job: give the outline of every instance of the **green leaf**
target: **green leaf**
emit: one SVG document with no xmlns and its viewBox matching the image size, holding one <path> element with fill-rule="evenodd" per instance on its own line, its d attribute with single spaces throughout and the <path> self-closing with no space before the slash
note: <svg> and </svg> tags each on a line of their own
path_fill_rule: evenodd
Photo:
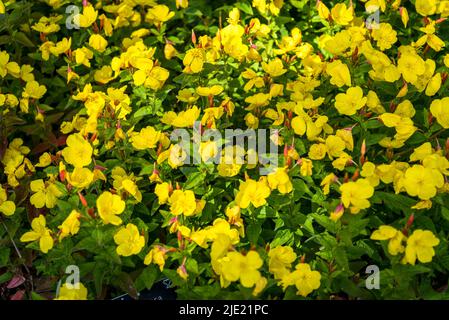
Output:
<svg viewBox="0 0 449 320">
<path fill-rule="evenodd" d="M 275 238 L 271 243 L 270 246 L 272 248 L 286 244 L 288 244 L 294 240 L 294 235 L 291 230 L 286 229 L 282 229 L 277 232 Z"/>
<path fill-rule="evenodd" d="M 246 231 L 248 240 L 253 244 L 256 244 L 259 238 L 261 231 L 261 227 L 262 223 L 258 221 L 259 222 L 252 222 L 247 226 Z"/>
<path fill-rule="evenodd" d="M 151 265 L 147 267 L 146 267 L 137 278 L 135 284 L 136 284 L 136 288 L 139 292 L 145 288 L 149 290 L 150 289 L 151 289 L 154 283 L 157 279 L 159 275 L 159 271 L 157 267 L 155 265 Z"/>
</svg>

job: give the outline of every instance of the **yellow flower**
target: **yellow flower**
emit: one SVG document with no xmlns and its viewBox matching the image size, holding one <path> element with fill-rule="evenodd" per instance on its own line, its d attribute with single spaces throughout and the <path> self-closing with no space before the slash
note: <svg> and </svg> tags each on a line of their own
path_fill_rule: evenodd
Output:
<svg viewBox="0 0 449 320">
<path fill-rule="evenodd" d="M 182 8 L 184 9 L 188 7 L 189 3 L 188 0 L 176 0 L 176 7 L 177 9 Z"/>
<path fill-rule="evenodd" d="M 93 149 L 90 143 L 84 139 L 80 133 L 70 135 L 67 139 L 67 147 L 62 150 L 62 155 L 67 162 L 75 167 L 83 167 L 88 165 L 92 162 L 92 157 Z"/>
<path fill-rule="evenodd" d="M 135 178 L 133 173 L 127 175 L 125 170 L 118 166 L 112 170 L 111 175 L 114 180 L 113 182 L 113 186 L 115 190 L 120 191 L 124 190 L 135 198 L 139 203 L 142 199 L 142 195 L 137 186 L 135 182 L 141 179 L 139 178 Z"/>
<path fill-rule="evenodd" d="M 71 174 L 70 172 L 67 176 L 67 180 L 71 185 L 80 190 L 84 189 L 90 185 L 93 181 L 94 177 L 94 175 L 88 168 L 76 167 L 75 168 Z"/>
<path fill-rule="evenodd" d="M 269 62 L 270 63 L 262 62 L 262 67 L 265 72 L 269 74 L 272 78 L 280 76 L 287 72 L 287 70 L 283 68 L 283 65 L 282 60 L 278 59 L 280 58 L 275 58 L 275 59 Z"/>
<path fill-rule="evenodd" d="M 423 16 L 427 16 L 435 14 L 435 13 L 437 9 L 437 1 L 435 0 L 416 0 L 415 5 L 416 10 L 419 14 Z"/>
<path fill-rule="evenodd" d="M 214 96 L 218 95 L 223 91 L 223 87 L 219 85 L 214 85 L 210 87 L 199 87 L 196 89 L 196 93 L 201 96 Z"/>
<path fill-rule="evenodd" d="M 271 98 L 269 94 L 259 93 L 256 94 L 252 96 L 250 96 L 245 99 L 245 103 L 246 102 L 250 104 L 247 109 L 248 110 L 253 110 L 254 108 L 261 107 L 268 105 L 270 98 Z"/>
<path fill-rule="evenodd" d="M 41 179 L 36 180 L 30 182 L 30 188 L 34 193 L 30 198 L 30 202 L 37 208 L 43 208 L 44 206 L 48 208 L 53 208 L 56 204 L 58 196 L 59 198 L 63 193 L 59 189 L 56 184 L 55 184 L 50 181 L 45 182 Z"/>
<path fill-rule="evenodd" d="M 273 273 L 276 279 L 281 279 L 287 274 L 288 274 L 292 263 L 296 260 L 297 256 L 296 254 L 290 246 L 278 246 L 271 249 L 268 254 L 269 258 L 269 272 Z"/>
<path fill-rule="evenodd" d="M 367 101 L 367 98 L 363 96 L 363 92 L 361 88 L 357 86 L 358 87 L 352 87 L 347 90 L 345 94 L 341 93 L 336 96 L 335 106 L 339 113 L 350 116 L 355 114 L 359 110 L 365 106 Z"/>
<path fill-rule="evenodd" d="M 83 47 L 73 51 L 72 53 L 75 57 L 75 60 L 77 64 L 82 64 L 89 68 L 90 68 L 90 61 L 88 61 L 94 57 L 94 53 L 92 51 L 85 47 Z"/>
<path fill-rule="evenodd" d="M 412 167 L 407 169 L 404 176 L 403 182 L 402 182 L 407 193 L 411 196 L 417 196 L 423 200 L 428 200 L 434 197 L 437 193 L 437 188 L 443 187 L 444 183 L 444 177 L 439 171 L 435 169 L 427 168 L 421 165 L 415 165 Z"/>
<path fill-rule="evenodd" d="M 344 26 L 348 25 L 354 18 L 354 11 L 352 6 L 348 8 L 347 9 L 346 4 L 342 3 L 339 3 L 334 6 L 331 10 L 331 15 L 333 20 L 338 24 Z"/>
<path fill-rule="evenodd" d="M 104 52 L 108 44 L 107 40 L 99 34 L 94 34 L 90 36 L 89 41 L 89 46 L 101 53 Z"/>
<path fill-rule="evenodd" d="M 436 118 L 438 122 L 443 128 L 448 129 L 449 127 L 449 97 L 446 97 L 442 99 L 436 99 L 432 101 L 430 108 L 432 115 Z"/>
<path fill-rule="evenodd" d="M 193 104 L 194 102 L 198 100 L 199 96 L 196 94 L 194 89 L 192 88 L 189 88 L 185 89 L 179 90 L 177 97 L 178 100 L 181 101 L 185 102 L 189 104 Z"/>
<path fill-rule="evenodd" d="M 133 224 L 129 223 L 124 227 L 119 230 L 114 236 L 114 241 L 118 246 L 116 250 L 118 255 L 127 257 L 132 255 L 137 254 L 141 251 L 144 246 L 145 241 L 144 236 L 141 236 L 137 227 Z"/>
<path fill-rule="evenodd" d="M 249 113 L 245 115 L 244 119 L 246 124 L 248 128 L 253 129 L 257 129 L 259 125 L 259 119 L 251 113 Z"/>
<path fill-rule="evenodd" d="M 308 176 L 312 176 L 313 163 L 310 159 L 302 158 L 301 161 L 300 170 L 300 174 L 305 177 Z"/>
<path fill-rule="evenodd" d="M 277 189 L 280 193 L 285 194 L 290 193 L 293 189 L 293 187 L 289 176 L 287 172 L 287 167 L 283 167 L 285 168 L 277 168 L 274 172 L 269 174 L 267 177 L 269 187 L 273 190 Z"/>
<path fill-rule="evenodd" d="M 149 9 L 145 17 L 145 21 L 156 25 L 159 26 L 163 23 L 166 22 L 172 18 L 175 14 L 174 12 L 170 11 L 168 7 L 164 5 L 157 5 L 150 9 Z"/>
<path fill-rule="evenodd" d="M 109 66 L 104 66 L 100 69 L 95 71 L 94 76 L 94 80 L 99 83 L 102 84 L 106 84 L 113 80 L 116 77 L 113 75 L 113 71 L 111 67 Z"/>
<path fill-rule="evenodd" d="M 323 186 L 323 192 L 326 196 L 327 195 L 330 193 L 330 185 L 337 180 L 337 177 L 332 173 L 331 173 L 325 177 L 322 181 L 320 185 L 322 188 Z"/>
<path fill-rule="evenodd" d="M 79 218 L 81 217 L 81 213 L 75 210 L 72 210 L 71 212 L 61 225 L 58 227 L 60 230 L 59 241 L 70 235 L 74 235 L 78 233 L 80 227 L 80 223 Z"/>
<path fill-rule="evenodd" d="M 315 290 L 320 287 L 321 274 L 317 271 L 312 271 L 309 264 L 305 263 L 300 263 L 296 266 L 296 270 L 291 273 L 284 276 L 282 283 L 284 287 L 291 285 L 295 285 L 297 289 L 297 294 L 305 297 Z"/>
<path fill-rule="evenodd" d="M 161 89 L 165 82 L 168 78 L 169 74 L 168 70 L 154 64 L 154 62 L 150 59 L 142 58 L 136 61 L 136 66 L 138 69 L 133 75 L 134 84 L 138 86 L 143 85 L 152 89 L 157 90 Z"/>
<path fill-rule="evenodd" d="M 246 256 L 245 256 L 238 252 L 232 252 L 228 253 L 225 257 L 221 259 L 221 263 L 222 267 L 221 271 L 224 279 L 231 282 L 240 280 L 240 282 L 243 287 L 249 288 L 253 287 L 260 279 L 261 275 L 258 269 L 263 266 L 263 262 L 259 255 L 256 251 L 249 251 Z"/>
<path fill-rule="evenodd" d="M 343 63 L 339 60 L 335 60 L 327 65 L 326 69 L 326 73 L 331 77 L 330 83 L 339 87 L 341 87 L 345 85 L 347 86 L 351 86 L 351 77 L 348 66 L 344 63 Z"/>
<path fill-rule="evenodd" d="M 46 253 L 53 248 L 54 241 L 51 235 L 50 229 L 46 228 L 46 220 L 43 215 L 39 215 L 39 217 L 33 219 L 31 223 L 32 231 L 27 232 L 21 236 L 20 241 L 23 242 L 30 242 L 34 241 L 39 240 L 40 250 L 44 253 Z"/>
<path fill-rule="evenodd" d="M 16 207 L 14 202 L 12 201 L 8 201 L 7 198 L 7 193 L 5 189 L 1 186 L 0 187 L 0 212 L 8 216 L 14 214 Z"/>
<path fill-rule="evenodd" d="M 48 152 L 44 152 L 39 158 L 39 163 L 35 165 L 37 166 L 35 167 L 46 167 L 51 164 L 52 159 L 51 155 Z"/>
<path fill-rule="evenodd" d="M 198 73 L 202 71 L 203 69 L 203 65 L 206 60 L 206 55 L 204 49 L 200 48 L 193 48 L 195 49 L 190 49 L 187 51 L 183 61 L 185 68 L 182 72 L 189 73 Z"/>
<path fill-rule="evenodd" d="M 138 150 L 143 150 L 155 148 L 157 144 L 161 138 L 161 133 L 160 131 L 156 131 L 154 127 L 150 126 L 148 126 L 144 128 L 139 132 L 132 132 L 130 135 L 130 141 L 134 148 Z"/>
<path fill-rule="evenodd" d="M 194 106 L 186 111 L 182 111 L 177 114 L 172 111 L 170 111 L 164 114 L 161 120 L 162 123 L 168 124 L 178 128 L 189 127 L 193 127 L 194 123 L 200 115 L 201 111 L 197 106 Z"/>
<path fill-rule="evenodd" d="M 119 197 L 121 196 L 111 194 L 109 191 L 105 191 L 97 198 L 96 203 L 99 215 L 105 224 L 121 225 L 122 221 L 117 215 L 120 215 L 125 209 L 125 202 Z"/>
<path fill-rule="evenodd" d="M 318 0 L 317 5 L 317 7 L 318 13 L 321 19 L 327 20 L 329 18 L 330 14 L 330 12 L 326 5 L 322 2 L 323 1 Z"/>
<path fill-rule="evenodd" d="M 351 181 L 343 184 L 340 188 L 342 194 L 341 199 L 343 203 L 346 208 L 350 208 L 352 213 L 357 213 L 361 210 L 366 209 L 370 207 L 370 202 L 367 200 L 372 197 L 374 193 L 374 189 L 369 182 L 365 179 L 359 179 L 355 182 Z"/>
<path fill-rule="evenodd" d="M 238 193 L 235 200 L 237 205 L 244 209 L 248 208 L 251 203 L 255 208 L 261 207 L 266 204 L 266 198 L 268 198 L 270 194 L 270 189 L 264 181 L 257 181 L 250 179 L 240 184 Z"/>
<path fill-rule="evenodd" d="M 31 28 L 32 29 L 38 32 L 46 34 L 49 34 L 57 32 L 60 30 L 60 26 L 55 23 L 63 17 L 61 15 L 60 18 L 56 17 L 56 19 L 54 18 L 41 17 L 38 22 L 34 24 Z"/>
<path fill-rule="evenodd" d="M 58 297 L 53 300 L 87 300 L 87 296 L 88 292 L 86 287 L 81 283 L 77 283 L 69 287 L 66 282 L 61 286 Z"/>
<path fill-rule="evenodd" d="M 80 27 L 85 28 L 87 28 L 91 26 L 95 21 L 97 19 L 98 13 L 93 7 L 91 3 L 83 8 L 83 13 L 78 16 L 79 18 L 79 23 Z"/>
<path fill-rule="evenodd" d="M 152 263 L 159 265 L 160 271 L 162 271 L 164 267 L 166 257 L 165 257 L 167 250 L 159 246 L 155 246 L 146 256 L 144 260 L 144 265 L 148 265 Z"/>
<path fill-rule="evenodd" d="M 412 235 L 407 239 L 407 245 L 405 251 L 405 262 L 414 265 L 417 260 L 422 263 L 426 263 L 431 262 L 433 257 L 435 254 L 433 247 L 439 245 L 440 241 L 431 231 L 427 230 L 421 230 L 419 229 L 414 231 Z"/>
<path fill-rule="evenodd" d="M 159 183 L 156 185 L 154 193 L 158 196 L 158 201 L 160 205 L 167 203 L 169 198 L 170 185 L 166 182 L 162 182 L 164 183 Z"/>
<path fill-rule="evenodd" d="M 5 51 L 0 51 L 0 75 L 3 79 L 8 73 L 14 73 L 12 74 L 20 73 L 20 69 L 19 65 L 15 62 L 9 62 L 10 57 L 8 53 Z"/>
<path fill-rule="evenodd" d="M 25 98 L 39 99 L 43 97 L 47 90 L 45 86 L 43 85 L 38 85 L 40 84 L 36 81 L 29 81 L 31 82 L 27 82 L 23 94 L 22 92 L 22 97 Z"/>
<path fill-rule="evenodd" d="M 55 56 L 59 56 L 61 54 L 66 53 L 70 50 L 71 46 L 71 43 L 72 39 L 70 38 L 63 38 L 62 40 L 56 43 L 56 45 L 49 48 L 50 52 Z"/>
<path fill-rule="evenodd" d="M 178 51 L 176 49 L 172 44 L 167 42 L 164 47 L 164 55 L 167 60 L 171 60 L 174 57 L 178 55 Z"/>
<path fill-rule="evenodd" d="M 403 52 L 398 60 L 398 69 L 401 73 L 406 81 L 413 84 L 417 82 L 419 76 L 421 76 L 425 73 L 426 69 L 426 65 L 423 59 L 413 51 L 414 52 Z"/>
<path fill-rule="evenodd" d="M 372 32 L 373 39 L 377 41 L 377 45 L 380 49 L 382 51 L 386 50 L 391 48 L 393 44 L 397 42 L 397 36 L 396 38 L 397 33 L 392 27 L 389 23 L 380 23 L 377 28 L 374 28 Z"/>
<path fill-rule="evenodd" d="M 169 199 L 170 208 L 171 214 L 178 215 L 182 214 L 186 216 L 191 216 L 195 214 L 196 206 L 196 200 L 193 191 L 189 190 L 184 191 L 180 190 L 175 190 L 172 194 Z"/>
<path fill-rule="evenodd" d="M 371 240 L 381 240 L 379 241 L 389 240 L 388 249 L 389 253 L 394 256 L 405 251 L 405 248 L 402 242 L 406 240 L 406 238 L 402 232 L 390 226 L 386 225 L 381 225 L 379 229 L 373 232 L 371 236 Z"/>
<path fill-rule="evenodd" d="M 340 157 L 342 154 L 346 146 L 344 141 L 339 137 L 337 136 L 331 135 L 326 138 L 325 144 L 328 155 L 331 160 L 335 157 Z"/>
</svg>

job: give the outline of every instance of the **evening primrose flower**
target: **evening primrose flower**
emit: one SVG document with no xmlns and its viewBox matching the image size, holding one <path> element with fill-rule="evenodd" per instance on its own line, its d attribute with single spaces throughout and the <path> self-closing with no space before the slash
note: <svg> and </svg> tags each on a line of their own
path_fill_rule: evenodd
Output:
<svg viewBox="0 0 449 320">
<path fill-rule="evenodd" d="M 333 20 L 338 24 L 344 26 L 348 25 L 354 18 L 354 11 L 352 6 L 348 8 L 347 7 L 345 3 L 339 3 L 334 6 L 331 10 L 331 15 Z"/>
<path fill-rule="evenodd" d="M 392 27 L 389 23 L 379 23 L 378 28 L 374 28 L 372 32 L 373 39 L 377 41 L 377 46 L 381 49 L 379 50 L 383 51 L 387 49 L 390 49 L 395 42 L 396 44 L 397 38 L 397 33 Z"/>
<path fill-rule="evenodd" d="M 352 87 L 347 90 L 346 93 L 341 93 L 336 96 L 335 106 L 339 113 L 350 116 L 355 114 L 359 110 L 365 106 L 367 101 L 367 98 L 363 96 L 363 90 L 358 86 L 356 87 Z"/>
<path fill-rule="evenodd" d="M 199 87 L 195 90 L 198 95 L 207 97 L 210 96 L 214 96 L 218 95 L 223 91 L 223 87 L 219 85 L 214 85 L 210 87 Z"/>
<path fill-rule="evenodd" d="M 53 248 L 54 241 L 51 235 L 51 230 L 46 227 L 46 220 L 43 215 L 39 215 L 39 217 L 33 219 L 31 223 L 32 231 L 27 232 L 21 236 L 20 241 L 23 242 L 30 242 L 34 241 L 39 240 L 39 244 L 40 250 L 44 253 L 46 253 Z"/>
<path fill-rule="evenodd" d="M 310 176 L 312 176 L 313 170 L 312 172 L 313 167 L 313 163 L 310 159 L 302 158 L 300 161 L 300 174 L 305 177 Z"/>
<path fill-rule="evenodd" d="M 168 201 L 170 205 L 170 210 L 172 214 L 177 215 L 182 214 L 186 216 L 191 216 L 195 214 L 196 206 L 196 200 L 193 191 L 189 190 L 184 191 L 180 190 L 175 190 L 170 197 Z"/>
<path fill-rule="evenodd" d="M 62 155 L 67 163 L 71 164 L 75 167 L 83 167 L 88 165 L 92 162 L 92 157 L 93 149 L 90 143 L 86 140 L 83 137 L 80 133 L 76 133 L 69 136 L 66 141 L 67 147 L 62 150 Z"/>
<path fill-rule="evenodd" d="M 156 130 L 153 126 L 148 126 L 144 128 L 139 132 L 132 132 L 129 139 L 131 143 L 136 150 L 142 150 L 151 149 L 156 147 L 161 138 L 161 132 Z"/>
<path fill-rule="evenodd" d="M 357 213 L 361 210 L 366 209 L 370 207 L 370 203 L 368 199 L 372 197 L 374 193 L 374 189 L 369 182 L 365 179 L 359 179 L 355 182 L 351 181 L 344 184 L 340 186 L 340 190 L 342 194 L 341 199 L 345 207 L 351 209 L 351 213 Z"/>
<path fill-rule="evenodd" d="M 297 256 L 296 254 L 290 246 L 278 246 L 269 250 L 268 254 L 269 258 L 269 271 L 275 275 L 275 279 L 281 279 L 287 274 L 288 274 L 292 263 L 296 260 Z"/>
<path fill-rule="evenodd" d="M 423 200 L 428 200 L 434 197 L 437 193 L 437 188 L 443 187 L 444 183 L 444 177 L 439 171 L 435 169 L 427 168 L 421 165 L 415 165 L 412 167 L 407 169 L 404 176 L 402 183 L 407 193 L 411 196 L 417 196 Z"/>
<path fill-rule="evenodd" d="M 326 65 L 328 66 L 326 68 L 326 73 L 331 77 L 330 82 L 330 83 L 339 87 L 341 87 L 345 85 L 347 86 L 351 86 L 351 77 L 348 66 L 344 63 L 339 60 L 336 60 Z"/>
<path fill-rule="evenodd" d="M 125 202 L 121 199 L 119 195 L 112 194 L 108 191 L 105 191 L 97 198 L 96 203 L 99 215 L 105 224 L 121 225 L 122 221 L 118 216 L 125 210 Z"/>
<path fill-rule="evenodd" d="M 157 264 L 159 267 L 161 272 L 163 271 L 165 263 L 166 255 L 167 250 L 164 248 L 160 246 L 155 246 L 155 247 L 151 249 L 149 253 L 145 256 L 144 260 L 144 264 L 147 265 L 152 264 L 150 263 Z"/>
<path fill-rule="evenodd" d="M 154 193 L 157 195 L 158 199 L 158 203 L 161 205 L 167 203 L 169 198 L 170 190 L 170 185 L 166 182 L 162 182 L 164 183 L 159 183 L 156 185 Z"/>
<path fill-rule="evenodd" d="M 89 27 L 96 21 L 98 14 L 98 13 L 91 4 L 88 5 L 83 7 L 83 13 L 78 15 L 79 23 L 80 27 L 84 28 L 88 28 Z"/>
<path fill-rule="evenodd" d="M 101 53 L 104 52 L 108 44 L 107 40 L 102 36 L 98 34 L 94 34 L 90 36 L 89 41 L 89 46 Z"/>
<path fill-rule="evenodd" d="M 145 21 L 154 24 L 159 27 L 164 23 L 171 19 L 175 14 L 174 12 L 169 10 L 169 8 L 165 5 L 157 5 L 149 9 L 145 17 Z"/>
<path fill-rule="evenodd" d="M 197 106 L 193 106 L 193 107 L 188 109 L 184 111 L 179 112 L 178 114 L 172 111 L 167 112 L 162 116 L 161 122 L 167 124 L 180 128 L 189 127 L 193 127 L 194 123 L 200 115 L 201 111 Z"/>
<path fill-rule="evenodd" d="M 114 180 L 113 183 L 114 189 L 118 191 L 125 191 L 134 197 L 139 203 L 142 199 L 142 195 L 137 186 L 135 182 L 142 178 L 135 178 L 132 172 L 129 176 L 124 169 L 118 166 L 112 170 L 111 175 Z"/>
<path fill-rule="evenodd" d="M 125 227 L 120 229 L 114 236 L 114 241 L 118 246 L 116 250 L 118 255 L 127 257 L 132 255 L 137 254 L 141 251 L 144 245 L 145 241 L 144 237 L 140 235 L 138 228 L 133 224 L 129 223 Z"/>
<path fill-rule="evenodd" d="M 257 181 L 250 179 L 240 184 L 238 193 L 235 200 L 237 205 L 244 209 L 248 208 L 251 203 L 255 208 L 261 207 L 266 204 L 266 198 L 268 198 L 271 192 L 269 186 L 263 181 Z"/>
<path fill-rule="evenodd" d="M 225 280 L 232 282 L 240 280 L 240 282 L 243 287 L 250 288 L 254 286 L 258 282 L 261 277 L 261 275 L 258 269 L 263 266 L 263 262 L 259 255 L 256 251 L 249 251 L 246 256 L 245 256 L 238 252 L 229 252 L 221 261 L 222 268 L 221 269 L 222 274 Z"/>
<path fill-rule="evenodd" d="M 86 188 L 92 183 L 94 179 L 94 175 L 92 171 L 91 172 L 88 168 L 76 167 L 75 168 L 72 173 L 68 173 L 67 176 L 67 181 L 73 186 L 79 190 L 85 189 Z"/>
<path fill-rule="evenodd" d="M 138 86 L 143 85 L 154 90 L 160 90 L 169 76 L 169 72 L 166 69 L 156 65 L 153 60 L 145 58 L 137 59 L 136 66 L 138 69 L 133 75 L 134 84 Z"/>
<path fill-rule="evenodd" d="M 24 91 L 22 93 L 22 97 L 25 98 L 37 99 L 37 100 L 43 97 L 43 96 L 47 91 L 46 87 L 44 85 L 40 85 L 37 81 L 31 81 L 26 83 Z"/>
<path fill-rule="evenodd" d="M 442 99 L 436 99 L 432 101 L 430 108 L 430 110 L 432 114 L 437 120 L 437 121 L 443 128 L 448 129 L 449 127 L 449 97 L 446 97 Z"/>
<path fill-rule="evenodd" d="M 59 241 L 70 235 L 73 235 L 77 234 L 80 228 L 80 222 L 79 220 L 82 214 L 75 210 L 72 210 L 71 212 L 60 226 L 57 227 L 60 229 Z"/>
<path fill-rule="evenodd" d="M 413 84 L 417 82 L 418 78 L 424 74 L 426 70 L 426 65 L 423 59 L 414 51 L 411 52 L 403 50 L 406 52 L 403 52 L 398 60 L 398 69 L 401 73 L 406 81 Z"/>
<path fill-rule="evenodd" d="M 59 296 L 53 300 L 87 300 L 87 295 L 88 293 L 87 288 L 81 283 L 79 282 L 75 284 L 70 286 L 66 283 L 64 283 L 61 287 L 59 292 Z"/>
<path fill-rule="evenodd" d="M 291 285 L 295 285 L 297 289 L 297 294 L 305 297 L 315 290 L 320 287 L 321 274 L 317 271 L 312 271 L 309 264 L 305 263 L 300 263 L 296 266 L 296 270 L 291 273 L 287 274 L 283 277 L 282 282 L 284 288 Z"/>
<path fill-rule="evenodd" d="M 270 173 L 267 177 L 267 179 L 269 187 L 273 190 L 277 189 L 281 194 L 285 194 L 289 193 L 293 190 L 293 186 L 289 176 L 287 172 L 287 168 L 285 167 L 283 168 L 278 168 L 274 171 L 276 172 Z"/>
<path fill-rule="evenodd" d="M 14 214 L 16 207 L 14 202 L 12 201 L 8 201 L 7 198 L 7 193 L 5 189 L 1 186 L 0 187 L 0 212 L 8 216 Z"/>
<path fill-rule="evenodd" d="M 183 63 L 185 67 L 183 71 L 185 73 L 198 73 L 202 71 L 203 69 L 204 62 L 206 61 L 206 54 L 203 48 L 195 48 L 194 49 L 190 49 L 187 51 L 185 56 L 183 60 Z"/>
<path fill-rule="evenodd" d="M 437 246 L 441 242 L 430 230 L 426 230 L 416 229 L 413 233 L 407 240 L 407 245 L 405 251 L 405 255 L 404 262 L 414 265 L 417 260 L 422 263 L 426 263 L 431 262 L 434 255 L 435 255 L 435 251 L 433 247 Z"/>
<path fill-rule="evenodd" d="M 38 208 L 43 208 L 44 206 L 47 208 L 53 208 L 56 204 L 58 197 L 61 197 L 63 193 L 61 191 L 56 184 L 50 181 L 45 182 L 41 179 L 31 181 L 30 186 L 31 191 L 35 193 L 30 197 L 31 204 Z"/>
<path fill-rule="evenodd" d="M 272 78 L 280 76 L 287 72 L 287 70 L 283 68 L 283 65 L 282 60 L 278 59 L 280 58 L 275 58 L 275 59 L 269 62 L 270 63 L 262 62 L 262 67 L 265 72 L 269 74 Z"/>
<path fill-rule="evenodd" d="M 388 251 L 391 255 L 396 256 L 396 255 L 405 251 L 405 247 L 402 243 L 407 240 L 407 239 L 402 232 L 398 230 L 393 227 L 386 225 L 382 225 L 376 230 L 372 234 L 370 238 L 373 240 L 378 240 L 382 241 L 389 240 L 388 247 Z"/>
</svg>

